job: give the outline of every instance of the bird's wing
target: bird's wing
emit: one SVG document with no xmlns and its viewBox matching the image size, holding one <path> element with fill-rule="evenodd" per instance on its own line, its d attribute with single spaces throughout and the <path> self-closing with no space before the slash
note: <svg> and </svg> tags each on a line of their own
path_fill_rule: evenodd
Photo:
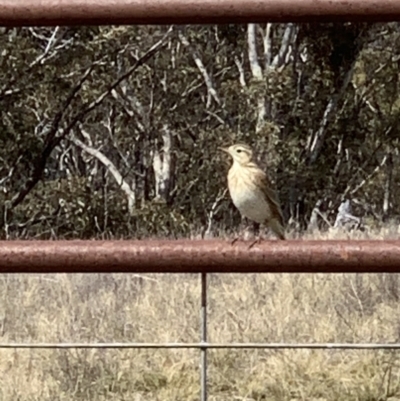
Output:
<svg viewBox="0 0 400 401">
<path fill-rule="evenodd" d="M 272 214 L 281 224 L 283 227 L 284 223 L 282 213 L 276 193 L 272 188 L 272 185 L 268 177 L 261 169 L 257 168 L 254 172 L 254 179 L 258 184 L 259 187 L 262 188 L 263 194 L 264 194 L 271 209 Z"/>
</svg>

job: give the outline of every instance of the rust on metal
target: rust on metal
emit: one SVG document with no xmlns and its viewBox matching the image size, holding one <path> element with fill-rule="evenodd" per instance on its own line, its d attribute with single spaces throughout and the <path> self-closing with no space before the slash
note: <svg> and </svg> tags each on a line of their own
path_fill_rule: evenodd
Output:
<svg viewBox="0 0 400 401">
<path fill-rule="evenodd" d="M 153 273 L 276 273 L 291 272 L 312 273 L 329 272 L 333 273 L 356 272 L 400 272 L 400 241 L 312 241 L 298 240 L 278 241 L 274 240 L 262 242 L 249 249 L 250 242 L 238 241 L 233 246 L 229 240 L 141 240 L 125 241 L 0 241 L 0 273 L 105 273 L 118 272 L 135 273 L 142 272 Z"/>
<path fill-rule="evenodd" d="M 126 24 L 190 24 L 221 23 L 270 22 L 354 21 L 392 21 L 400 19 L 400 0 L 245 0 L 92 0 L 43 0 L 39 1 L 25 0 L 0 0 L 0 26 L 45 26 L 68 25 L 103 25 Z"/>
</svg>

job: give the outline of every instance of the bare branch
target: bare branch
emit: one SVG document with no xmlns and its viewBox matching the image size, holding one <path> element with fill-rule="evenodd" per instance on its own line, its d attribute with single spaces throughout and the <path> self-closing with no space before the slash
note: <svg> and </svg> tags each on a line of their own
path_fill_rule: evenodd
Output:
<svg viewBox="0 0 400 401">
<path fill-rule="evenodd" d="M 123 103 L 122 105 L 123 109 L 129 117 L 136 117 L 134 121 L 140 131 L 144 132 L 146 129 L 144 124 L 139 120 L 141 120 L 147 123 L 147 117 L 145 112 L 143 106 L 137 97 L 133 95 L 127 95 L 125 89 L 119 90 L 117 88 L 111 91 L 111 95 L 116 99 L 122 99 Z M 134 107 L 128 107 L 132 105 Z"/>
<path fill-rule="evenodd" d="M 87 145 L 74 136 L 71 136 L 70 141 L 79 147 L 87 153 L 96 158 L 101 162 L 112 175 L 122 190 L 126 194 L 128 201 L 128 207 L 130 214 L 133 210 L 135 205 L 135 194 L 129 185 L 124 179 L 122 175 L 118 170 L 111 160 L 106 157 L 103 153 L 93 147 Z M 86 137 L 89 134 L 85 133 Z"/>
<path fill-rule="evenodd" d="M 286 27 L 278 54 L 274 58 L 271 64 L 272 68 L 278 68 L 285 64 L 288 60 L 288 56 L 290 52 L 292 42 L 297 28 L 293 23 L 289 23 Z"/>
<path fill-rule="evenodd" d="M 223 199 L 226 195 L 228 191 L 227 187 L 224 191 L 220 190 L 219 194 L 216 198 L 212 205 L 210 210 L 207 216 L 207 226 L 202 235 L 203 239 L 205 236 L 206 238 L 210 236 L 212 228 L 213 219 L 215 215 L 218 211 L 221 203 Z"/>
<path fill-rule="evenodd" d="M 236 55 L 234 58 L 234 61 L 238 69 L 239 73 L 239 81 L 242 87 L 246 87 L 245 75 L 244 71 L 243 64 Z"/>
<path fill-rule="evenodd" d="M 218 105 L 222 104 L 215 89 L 211 79 L 199 55 L 195 49 L 191 46 L 187 38 L 179 31 L 179 38 L 181 42 L 189 51 L 194 59 L 195 63 L 203 77 L 207 88 L 209 101 L 208 99 L 207 103 L 207 107 L 211 106 L 210 105 L 211 98 L 215 100 Z"/>
<path fill-rule="evenodd" d="M 357 185 L 354 189 L 350 191 L 350 194 L 353 195 L 362 188 L 365 184 L 369 182 L 369 181 L 382 167 L 386 162 L 388 157 L 388 155 L 385 155 L 382 160 L 368 176 Z"/>
<path fill-rule="evenodd" d="M 56 37 L 59 31 L 59 27 L 57 26 L 53 31 L 51 37 L 47 40 L 47 44 L 45 49 L 42 55 L 41 55 L 32 62 L 29 66 L 29 68 L 31 68 L 38 64 L 43 64 L 46 58 L 50 51 L 55 45 L 57 41 Z"/>
<path fill-rule="evenodd" d="M 338 92 L 332 95 L 326 107 L 318 129 L 317 131 L 309 143 L 308 149 L 309 157 L 309 164 L 313 164 L 317 159 L 319 155 L 324 142 L 327 128 L 328 124 L 330 120 L 337 108 L 338 102 L 342 97 L 349 84 L 353 74 L 354 66 L 354 62 L 347 72 L 345 76 L 342 84 Z"/>
</svg>

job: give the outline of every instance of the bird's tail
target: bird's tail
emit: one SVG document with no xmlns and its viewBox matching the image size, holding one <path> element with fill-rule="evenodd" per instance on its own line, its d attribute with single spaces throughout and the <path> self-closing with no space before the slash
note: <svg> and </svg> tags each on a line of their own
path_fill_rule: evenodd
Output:
<svg viewBox="0 0 400 401">
<path fill-rule="evenodd" d="M 280 221 L 276 219 L 272 219 L 269 223 L 269 227 L 280 240 L 284 240 L 286 239 L 285 235 L 285 231 L 283 226 Z"/>
</svg>

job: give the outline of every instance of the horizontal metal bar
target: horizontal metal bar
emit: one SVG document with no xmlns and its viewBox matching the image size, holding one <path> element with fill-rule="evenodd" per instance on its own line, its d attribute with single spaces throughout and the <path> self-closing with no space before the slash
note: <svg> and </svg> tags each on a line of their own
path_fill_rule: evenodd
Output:
<svg viewBox="0 0 400 401">
<path fill-rule="evenodd" d="M 125 343 L 36 343 L 0 343 L 0 349 L 15 349 L 19 348 L 42 349 L 124 349 L 355 349 L 400 349 L 400 343 L 310 343 L 241 343 L 223 343 L 219 344 L 213 343 Z"/>
<path fill-rule="evenodd" d="M 250 242 L 239 241 L 234 244 L 226 240 L 136 240 L 134 241 L 0 241 L 0 273 L 109 273 L 113 272 L 136 273 L 294 273 L 365 273 L 400 272 L 400 241 L 306 241 L 302 240 L 280 241 L 264 241 L 249 249 Z"/>
<path fill-rule="evenodd" d="M 21 26 L 92 25 L 131 24 L 198 24 L 221 23 L 270 22 L 338 21 L 391 21 L 400 19 L 400 1 L 396 0 L 248 0 L 96 0 L 43 0 L 39 1 L 25 0 L 0 0 L 0 26 Z"/>
</svg>

